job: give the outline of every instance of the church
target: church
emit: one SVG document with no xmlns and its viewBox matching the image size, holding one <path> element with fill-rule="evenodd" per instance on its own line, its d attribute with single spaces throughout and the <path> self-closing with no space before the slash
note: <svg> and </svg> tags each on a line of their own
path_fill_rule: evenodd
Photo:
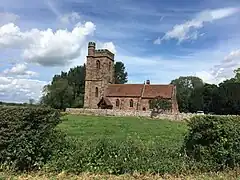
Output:
<svg viewBox="0 0 240 180">
<path fill-rule="evenodd" d="M 178 106 L 176 98 L 176 87 L 173 85 L 151 84 L 149 79 L 142 84 L 114 84 L 114 54 L 106 49 L 96 49 L 96 44 L 93 42 L 88 42 L 88 52 L 86 64 L 85 89 L 84 104 L 84 108 L 93 109 L 101 108 L 102 109 L 118 109 L 122 110 L 145 111 L 150 110 L 150 101 L 157 97 L 161 97 L 167 99 L 172 103 L 171 113 L 178 113 Z"/>
</svg>

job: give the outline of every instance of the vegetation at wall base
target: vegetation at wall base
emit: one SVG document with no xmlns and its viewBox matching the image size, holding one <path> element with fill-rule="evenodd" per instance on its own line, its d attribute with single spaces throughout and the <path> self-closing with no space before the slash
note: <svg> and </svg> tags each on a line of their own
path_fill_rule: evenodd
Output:
<svg viewBox="0 0 240 180">
<path fill-rule="evenodd" d="M 217 171 L 222 170 L 229 168 L 235 168 L 239 167 L 240 163 L 240 116 L 209 116 L 196 116 L 191 119 L 188 125 L 189 127 L 189 131 L 185 138 L 183 149 L 188 157 L 192 158 L 198 162 L 199 162 L 205 165 L 201 168 L 209 169 L 213 171 Z"/>
<path fill-rule="evenodd" d="M 20 171 L 27 170 L 33 170 L 42 167 L 51 156 L 52 150 L 56 149 L 57 141 L 60 140 L 59 135 L 55 128 L 61 121 L 59 114 L 59 112 L 53 109 L 46 108 L 30 107 L 24 107 L 0 106 L 0 161 L 1 167 L 5 169 L 20 170 Z"/>
</svg>

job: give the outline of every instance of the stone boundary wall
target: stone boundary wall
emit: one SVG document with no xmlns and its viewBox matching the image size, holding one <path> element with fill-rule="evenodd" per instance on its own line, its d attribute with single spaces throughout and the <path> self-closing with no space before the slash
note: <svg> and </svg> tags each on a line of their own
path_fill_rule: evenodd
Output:
<svg viewBox="0 0 240 180">
<path fill-rule="evenodd" d="M 94 109 L 76 108 L 67 108 L 66 111 L 67 113 L 74 114 L 92 115 L 99 116 L 116 116 L 121 117 L 125 116 L 142 117 L 151 117 L 151 111 L 135 111 L 121 110 L 103 109 Z M 180 121 L 186 119 L 188 119 L 196 115 L 197 114 L 187 113 L 180 113 L 176 114 L 159 114 L 153 118 L 160 119 L 165 119 L 176 120 Z"/>
</svg>

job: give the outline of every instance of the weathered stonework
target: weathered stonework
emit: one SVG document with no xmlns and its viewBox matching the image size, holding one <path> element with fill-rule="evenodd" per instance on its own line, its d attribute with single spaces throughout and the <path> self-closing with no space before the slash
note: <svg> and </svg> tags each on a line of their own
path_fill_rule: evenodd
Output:
<svg viewBox="0 0 240 180">
<path fill-rule="evenodd" d="M 151 116 L 151 111 L 147 110 L 148 111 L 138 111 L 118 109 L 93 109 L 75 108 L 67 108 L 66 111 L 68 113 L 78 115 L 85 115 L 104 116 L 109 116 L 126 117 L 130 116 L 135 117 L 143 117 L 150 118 Z M 166 113 L 164 114 L 159 114 L 153 118 L 156 119 L 165 119 L 177 121 L 182 121 L 186 119 L 189 119 L 198 114 L 186 113 L 176 113 L 178 114 L 170 113 Z"/>
<path fill-rule="evenodd" d="M 104 95 L 105 90 L 107 87 L 109 83 L 113 83 L 114 81 L 114 56 L 110 51 L 106 50 L 95 50 L 95 43 L 91 42 L 90 42 L 88 46 L 88 53 L 86 67 L 85 89 L 84 106 L 84 108 L 98 108 L 97 105 L 100 100 Z"/>
<path fill-rule="evenodd" d="M 161 97 L 167 99 L 172 102 L 172 106 L 171 113 L 178 113 L 178 108 L 176 96 L 176 87 L 172 85 L 151 85 L 148 79 L 146 83 L 140 84 L 115 84 L 114 75 L 114 54 L 108 50 L 104 49 L 95 49 L 95 42 L 89 42 L 88 47 L 88 53 L 86 66 L 85 89 L 84 104 L 84 108 L 91 109 L 96 109 L 100 108 L 105 109 L 125 110 L 130 111 L 149 111 L 150 109 L 149 101 L 157 97 Z M 116 102 L 119 99 L 119 104 L 117 107 Z M 132 100 L 132 105 L 130 103 Z"/>
</svg>

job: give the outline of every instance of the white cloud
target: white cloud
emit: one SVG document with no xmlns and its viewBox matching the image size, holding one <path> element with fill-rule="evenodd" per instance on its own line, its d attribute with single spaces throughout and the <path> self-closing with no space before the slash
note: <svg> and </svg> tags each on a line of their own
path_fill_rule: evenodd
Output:
<svg viewBox="0 0 240 180">
<path fill-rule="evenodd" d="M 20 78 L 4 77 L 0 76 L 0 100 L 3 101 L 23 102 L 25 102 L 31 99 L 39 100 L 39 99 L 41 96 L 41 91 L 43 87 L 43 86 L 47 84 L 47 82 L 43 81 Z"/>
<path fill-rule="evenodd" d="M 8 12 L 0 12 L 0 25 L 2 25 L 10 22 L 14 22 L 18 20 L 19 18 L 19 16 L 15 14 Z"/>
<path fill-rule="evenodd" d="M 115 54 L 117 52 L 116 49 L 115 44 L 114 46 L 113 42 L 106 42 L 105 44 L 104 42 L 101 48 L 103 49 L 107 49 L 113 53 Z"/>
<path fill-rule="evenodd" d="M 8 23 L 0 27 L 0 48 L 23 48 L 27 46 L 30 42 L 30 38 L 32 33 L 28 32 L 22 33 L 20 30 L 20 28 L 12 23 Z"/>
<path fill-rule="evenodd" d="M 173 29 L 167 32 L 166 33 L 161 39 L 159 38 L 157 38 L 154 42 L 154 44 L 162 44 L 160 43 L 164 40 L 176 39 L 180 43 L 185 40 L 189 40 L 190 39 L 194 40 L 201 36 L 197 30 L 203 27 L 205 22 L 206 23 L 209 22 L 213 22 L 214 20 L 218 20 L 232 15 L 240 11 L 236 8 L 222 8 L 220 9 L 210 10 L 206 10 L 198 14 L 197 15 L 194 19 L 187 21 L 186 22 L 182 24 L 178 24 L 173 27 Z"/>
<path fill-rule="evenodd" d="M 7 69 L 3 71 L 3 74 L 8 75 L 14 75 L 18 77 L 28 77 L 37 76 L 38 74 L 38 73 L 31 71 L 27 70 L 27 65 L 22 63 L 23 64 L 17 64 L 11 68 Z"/>
<path fill-rule="evenodd" d="M 80 51 L 83 46 L 87 41 L 87 37 L 93 34 L 95 30 L 95 25 L 91 22 L 87 22 L 83 24 L 78 23 L 71 31 L 60 29 L 55 32 L 51 29 L 44 30 L 32 29 L 29 31 L 22 32 L 19 27 L 11 23 L 0 27 L 0 48 L 20 48 L 24 51 L 22 55 L 25 61 L 31 63 L 36 63 L 45 66 L 59 66 L 69 64 L 74 59 L 80 56 Z"/>
<path fill-rule="evenodd" d="M 196 75 L 201 78 L 206 82 L 211 83 L 218 84 L 223 81 L 227 79 L 232 78 L 234 75 L 234 70 L 240 67 L 240 49 L 230 52 L 220 63 L 219 63 L 211 68 L 209 72 L 207 71 L 205 71 L 197 72 Z"/>
<path fill-rule="evenodd" d="M 80 20 L 80 15 L 76 12 L 71 12 L 73 13 L 68 13 L 63 15 L 60 17 L 60 21 L 64 24 L 68 24 L 75 23 Z"/>
</svg>

